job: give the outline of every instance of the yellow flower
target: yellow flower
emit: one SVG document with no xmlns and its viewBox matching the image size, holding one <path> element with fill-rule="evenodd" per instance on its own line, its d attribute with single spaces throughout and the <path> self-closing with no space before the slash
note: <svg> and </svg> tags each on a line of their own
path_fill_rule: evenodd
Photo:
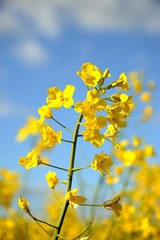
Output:
<svg viewBox="0 0 160 240">
<path fill-rule="evenodd" d="M 50 169 L 47 175 L 46 174 L 46 179 L 50 188 L 53 189 L 56 187 L 54 186 L 58 184 L 58 179 L 55 172 L 51 172 Z"/>
<path fill-rule="evenodd" d="M 81 196 L 79 196 L 77 195 L 78 191 L 78 188 L 74 189 L 70 191 L 67 192 L 65 196 L 65 200 L 68 200 L 71 207 L 75 209 L 78 207 L 79 203 L 84 203 L 87 199 Z"/>
<path fill-rule="evenodd" d="M 85 120 L 94 118 L 96 114 L 95 111 L 102 111 L 106 108 L 107 104 L 105 100 L 100 98 L 100 93 L 95 89 L 93 90 L 89 90 L 87 93 L 87 99 L 83 102 L 77 102 L 75 105 L 75 111 L 79 113 L 81 112 L 84 116 Z"/>
<path fill-rule="evenodd" d="M 132 100 L 132 96 L 128 96 L 125 94 L 117 94 L 119 93 L 112 95 L 111 98 L 115 103 L 110 106 L 107 107 L 107 111 L 109 115 L 112 115 L 112 111 L 115 111 L 120 113 L 120 111 L 122 115 L 123 113 L 123 118 L 129 118 L 129 113 L 133 110 L 134 106 L 134 104 Z"/>
<path fill-rule="evenodd" d="M 140 97 L 141 101 L 143 102 L 147 102 L 151 101 L 151 94 L 148 92 L 143 92 Z"/>
<path fill-rule="evenodd" d="M 29 203 L 29 202 L 21 197 L 21 196 L 20 194 L 18 204 L 20 208 L 21 209 L 28 213 L 30 212 Z"/>
<path fill-rule="evenodd" d="M 91 166 L 94 170 L 98 170 L 101 174 L 103 177 L 105 174 L 105 172 L 110 173 L 110 169 L 109 169 L 113 164 L 113 163 L 110 156 L 106 154 L 103 153 L 103 151 L 98 155 L 99 154 L 95 154 L 94 160 L 91 164 Z"/>
<path fill-rule="evenodd" d="M 58 88 L 56 87 L 52 87 L 48 89 L 48 93 L 47 102 L 48 107 L 58 109 L 62 107 L 62 105 L 66 108 L 70 108 L 74 103 L 74 101 L 72 97 L 75 89 L 76 88 L 72 85 L 67 85 L 63 92 Z"/>
<path fill-rule="evenodd" d="M 44 119 L 47 118 L 52 118 L 53 116 L 51 109 L 51 108 L 45 105 L 42 106 L 42 107 L 38 109 L 38 113 L 39 113 L 41 118 L 40 119 L 41 123 L 43 123 Z"/>
<path fill-rule="evenodd" d="M 127 124 L 124 120 L 124 118 L 129 118 L 129 114 L 132 110 L 134 106 L 134 104 L 132 101 L 132 97 L 125 94 L 118 94 L 118 93 L 111 96 L 111 101 L 112 99 L 115 103 L 110 106 L 108 105 L 106 109 L 106 110 L 109 115 L 108 114 L 107 120 L 115 127 L 113 128 L 117 128 L 117 130 L 120 128 L 128 126 L 127 125 Z"/>
<path fill-rule="evenodd" d="M 107 106 L 107 109 L 106 110 L 109 115 L 107 116 L 107 120 L 113 125 L 117 126 L 119 128 L 126 127 L 127 125 L 127 123 L 122 119 L 127 117 L 126 116 L 126 115 L 122 113 L 121 112 L 122 109 L 119 104 L 116 103 L 111 106 Z"/>
<path fill-rule="evenodd" d="M 93 118 L 93 119 L 83 123 L 83 124 L 86 128 L 86 130 L 82 131 L 83 137 L 84 135 L 84 140 L 86 141 L 90 141 L 95 147 L 99 147 L 103 145 L 104 141 L 104 136 L 98 131 L 101 129 L 106 126 L 107 122 L 107 118 L 103 116 L 98 116 L 97 118 Z"/>
<path fill-rule="evenodd" d="M 45 127 L 41 128 L 40 132 L 43 138 L 44 143 L 43 141 L 44 146 L 51 147 L 55 147 L 56 141 L 59 144 L 61 144 L 61 140 L 62 136 L 60 129 L 57 134 L 48 124 L 47 127 Z"/>
<path fill-rule="evenodd" d="M 37 152 L 34 150 L 33 150 L 27 154 L 27 157 L 22 156 L 19 160 L 19 164 L 23 166 L 28 170 L 29 169 L 37 166 L 41 164 L 42 163 L 42 159 L 41 161 L 40 156 L 37 156 Z"/>
<path fill-rule="evenodd" d="M 119 87 L 125 91 L 128 91 L 129 89 L 129 85 L 127 81 L 127 75 L 123 72 L 124 73 L 120 74 L 119 80 L 112 82 L 111 86 L 112 88 L 117 87 Z"/>
<path fill-rule="evenodd" d="M 117 195 L 113 200 L 109 200 L 104 202 L 103 205 L 104 208 L 109 210 L 113 210 L 117 217 L 121 216 L 120 215 L 120 211 L 122 210 L 122 205 L 119 203 L 120 197 L 121 199 L 120 195 Z"/>
<path fill-rule="evenodd" d="M 16 139 L 18 142 L 22 142 L 30 135 L 35 135 L 39 133 L 39 130 L 41 126 L 41 124 L 37 118 L 33 117 L 29 117 L 27 120 L 27 122 L 25 126 L 20 129 L 16 138 Z"/>
<path fill-rule="evenodd" d="M 104 138 L 105 136 L 106 140 L 111 139 L 114 145 L 115 143 L 115 139 L 117 136 L 118 130 L 119 130 L 118 126 L 111 124 L 109 124 L 107 129 L 105 133 L 104 134 Z"/>
<path fill-rule="evenodd" d="M 99 68 L 94 65 L 90 63 L 84 63 L 82 66 L 82 71 L 80 72 L 78 71 L 77 73 L 81 78 L 87 86 L 92 87 L 94 88 L 102 77 L 103 73 L 99 70 Z"/>
</svg>

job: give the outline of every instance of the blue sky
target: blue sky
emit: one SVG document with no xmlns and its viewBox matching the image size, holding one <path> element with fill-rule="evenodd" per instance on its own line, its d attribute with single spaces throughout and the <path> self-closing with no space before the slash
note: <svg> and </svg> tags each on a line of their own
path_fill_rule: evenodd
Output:
<svg viewBox="0 0 160 240">
<path fill-rule="evenodd" d="M 160 120 L 159 96 L 160 92 L 159 85 L 160 67 L 159 69 L 160 57 L 160 5 L 158 1 L 143 0 L 141 1 L 117 1 L 119 0 L 97 1 L 93 0 L 81 1 L 64 0 L 58 1 L 43 0 L 25 1 L 15 0 L 14 4 L 10 1 L 2 1 L 0 9 L 0 118 L 1 137 L 0 152 L 0 161 L 1 167 L 18 170 L 24 175 L 24 169 L 18 164 L 18 160 L 21 155 L 26 155 L 30 148 L 31 143 L 29 139 L 26 143 L 18 144 L 15 141 L 15 137 L 19 128 L 24 125 L 26 118 L 30 115 L 34 115 L 38 117 L 37 109 L 44 104 L 47 94 L 47 89 L 52 86 L 57 86 L 63 90 L 68 83 L 75 85 L 76 89 L 74 95 L 75 101 L 85 99 L 85 87 L 83 83 L 76 73 L 84 62 L 92 62 L 102 70 L 109 67 L 113 80 L 117 79 L 122 71 L 127 73 L 133 70 L 143 69 L 146 75 L 147 80 L 153 79 L 156 83 L 156 89 L 153 95 L 153 105 L 155 109 L 155 114 L 150 124 L 143 126 L 145 131 L 146 139 L 149 144 L 154 144 L 158 154 L 157 161 L 160 153 L 159 146 Z M 77 117 L 73 110 L 69 110 L 69 115 L 65 109 L 53 115 L 59 120 L 67 124 L 72 128 L 76 121 Z M 71 152 L 67 145 L 62 144 L 63 150 L 58 146 L 53 153 L 53 156 L 60 159 Z M 134 125 L 134 114 L 127 132 L 127 137 L 133 136 L 132 122 Z M 41 174 L 48 171 L 47 169 L 38 171 L 31 170 L 31 174 L 35 177 L 35 173 L 41 178 Z M 88 142 L 86 143 L 87 149 L 86 157 L 90 158 L 88 153 L 88 149 L 92 150 Z M 80 149 L 79 154 L 80 158 L 84 158 Z M 83 143 L 81 149 L 85 148 Z"/>
</svg>

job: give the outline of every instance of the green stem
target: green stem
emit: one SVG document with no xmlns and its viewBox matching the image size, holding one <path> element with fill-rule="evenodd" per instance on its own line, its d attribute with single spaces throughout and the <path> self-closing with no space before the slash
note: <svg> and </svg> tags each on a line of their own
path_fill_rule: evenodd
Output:
<svg viewBox="0 0 160 240">
<path fill-rule="evenodd" d="M 74 172 L 88 168 L 91 168 L 91 166 L 89 165 L 86 166 L 77 168 L 73 168 L 72 171 Z"/>
<path fill-rule="evenodd" d="M 28 213 L 34 221 L 46 224 L 47 225 L 56 229 L 57 229 L 57 227 L 42 220 L 38 219 L 32 215 L 29 211 L 27 211 Z"/>
<path fill-rule="evenodd" d="M 100 204 L 85 204 L 79 203 L 79 206 L 84 206 L 97 207 L 102 207 L 104 205 Z"/>
<path fill-rule="evenodd" d="M 27 212 L 30 216 L 42 230 L 46 232 L 51 238 L 52 236 L 42 225 L 38 222 L 41 222 L 48 225 L 53 227 L 56 228 L 56 227 L 45 222 L 34 217 L 27 208 L 25 208 Z"/>
<path fill-rule="evenodd" d="M 62 139 L 61 140 L 61 141 L 69 143 L 73 143 L 73 141 Z"/>
<path fill-rule="evenodd" d="M 68 169 L 63 168 L 49 164 L 42 162 L 41 164 L 51 167 L 65 171 L 69 172 L 68 171 Z"/>
<path fill-rule="evenodd" d="M 72 169 L 74 168 L 74 164 L 76 148 L 77 141 L 79 128 L 80 126 L 79 122 L 80 123 L 84 115 L 80 114 L 77 122 L 76 125 L 73 138 L 72 148 L 71 153 L 70 164 L 68 174 L 68 179 L 67 188 L 66 192 L 70 191 L 71 189 L 73 173 Z M 63 223 L 66 213 L 69 203 L 68 201 L 65 201 L 62 208 L 60 216 L 58 221 L 57 228 L 54 233 L 52 240 L 57 240 L 58 238 L 58 234 L 60 233 Z"/>
<path fill-rule="evenodd" d="M 68 128 L 64 125 L 62 124 L 54 118 L 52 117 L 51 117 L 54 121 L 64 128 L 69 132 L 72 134 L 74 133 Z"/>
<path fill-rule="evenodd" d="M 38 226 L 44 231 L 51 237 L 53 236 L 44 228 L 43 228 L 41 224 L 38 223 L 40 222 L 35 221 Z"/>
</svg>

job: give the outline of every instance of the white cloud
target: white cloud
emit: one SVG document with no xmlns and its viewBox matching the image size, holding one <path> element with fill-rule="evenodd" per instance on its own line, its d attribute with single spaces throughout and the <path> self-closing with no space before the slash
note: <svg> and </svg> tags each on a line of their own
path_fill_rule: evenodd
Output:
<svg viewBox="0 0 160 240">
<path fill-rule="evenodd" d="M 12 52 L 14 55 L 16 57 L 21 60 L 25 63 L 29 64 L 30 65 L 34 65 L 41 64 L 45 63 L 48 59 L 48 54 L 43 46 L 38 42 L 34 40 L 25 40 L 15 46 L 14 47 L 12 50 Z"/>
<path fill-rule="evenodd" d="M 64 25 L 73 23 L 87 29 L 98 30 L 124 30 L 130 31 L 139 29 L 140 30 L 151 32 L 156 32 L 160 33 L 160 4 L 158 1 L 148 0 L 87 0 L 81 0 L 77 1 L 73 0 L 6 0 L 0 12 L 0 31 L 26 33 L 31 35 L 40 34 L 51 37 L 56 36 L 61 29 L 62 32 Z"/>
<path fill-rule="evenodd" d="M 10 33 L 31 35 L 40 34 L 38 33 L 48 36 L 56 36 L 58 32 L 59 26 L 58 27 L 59 21 L 58 22 L 57 12 L 56 1 L 48 0 L 5 0 L 1 8 L 0 15 L 0 32 L 5 33 Z"/>
<path fill-rule="evenodd" d="M 97 29 L 106 30 L 128 30 L 126 31 L 139 30 L 153 32 L 155 31 L 160 33 L 160 4 L 155 1 L 147 0 L 115 0 L 90 0 L 84 1 L 86 0 L 78 1 L 70 0 L 70 9 L 74 14 L 80 24 L 84 27 L 88 29 L 99 30 Z"/>
<path fill-rule="evenodd" d="M 6 99 L 0 99 L 0 118 L 13 117 L 13 116 L 20 117 L 26 117 L 31 113 L 31 109 L 27 108 L 29 107 L 22 106 L 24 105 L 14 103 Z"/>
</svg>

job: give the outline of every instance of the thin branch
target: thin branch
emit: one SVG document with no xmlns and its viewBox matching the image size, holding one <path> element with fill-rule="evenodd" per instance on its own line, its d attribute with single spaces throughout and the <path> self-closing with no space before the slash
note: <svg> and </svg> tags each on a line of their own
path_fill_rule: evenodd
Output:
<svg viewBox="0 0 160 240">
<path fill-rule="evenodd" d="M 42 230 L 46 232 L 51 238 L 53 236 L 38 222 L 41 222 L 48 225 L 53 227 L 56 228 L 58 228 L 54 226 L 45 222 L 46 221 L 42 221 L 34 217 L 26 207 L 25 209 L 26 211 L 30 216 Z"/>
<path fill-rule="evenodd" d="M 97 207 L 103 207 L 103 205 L 101 204 L 89 204 L 79 203 L 79 206 L 84 206 Z"/>
<path fill-rule="evenodd" d="M 92 167 L 89 165 L 86 166 L 77 168 L 73 168 L 72 171 L 74 172 L 85 169 L 90 168 Z"/>
<path fill-rule="evenodd" d="M 73 143 L 73 141 L 62 139 L 61 140 L 61 141 L 71 143 Z"/>
<path fill-rule="evenodd" d="M 51 167 L 61 170 L 68 172 L 68 169 L 63 168 L 49 164 L 42 162 L 41 164 Z"/>
<path fill-rule="evenodd" d="M 81 237 L 83 235 L 87 232 L 91 225 L 93 221 L 93 218 L 92 220 L 87 227 L 81 234 L 71 240 L 74 240 Z"/>
<path fill-rule="evenodd" d="M 65 129 L 72 134 L 74 133 L 68 128 L 66 126 L 62 124 L 54 118 L 52 117 L 51 117 L 53 120 Z"/>
<path fill-rule="evenodd" d="M 58 227 L 57 227 L 42 220 L 38 219 L 35 217 L 28 211 L 28 213 L 34 221 L 38 222 L 43 223 L 53 228 L 58 229 Z M 51 236 L 52 236 L 52 235 L 51 234 Z"/>
<path fill-rule="evenodd" d="M 60 207 L 62 208 L 63 206 L 62 205 L 57 198 L 56 194 L 55 193 L 54 189 L 52 189 L 53 194 L 55 198 L 55 199 Z"/>
</svg>

